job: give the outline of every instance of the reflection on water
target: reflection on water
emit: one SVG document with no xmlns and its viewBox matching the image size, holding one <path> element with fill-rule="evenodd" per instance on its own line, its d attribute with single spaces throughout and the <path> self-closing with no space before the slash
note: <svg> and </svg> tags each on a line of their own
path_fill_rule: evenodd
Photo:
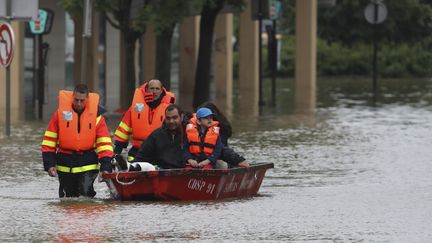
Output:
<svg viewBox="0 0 432 243">
<path fill-rule="evenodd" d="M 371 242 L 427 242 L 432 236 L 432 218 L 428 216 L 432 211 L 432 169 L 430 165 L 432 137 L 432 113 L 431 80 L 381 80 L 381 91 L 375 103 L 372 100 L 370 80 L 345 79 L 341 80 L 318 80 L 317 108 L 315 113 L 297 113 L 295 109 L 292 82 L 282 79 L 278 84 L 278 106 L 261 109 L 259 117 L 236 110 L 231 117 L 235 132 L 231 145 L 251 162 L 274 162 L 276 167 L 267 173 L 258 196 L 246 199 L 209 202 L 122 202 L 110 199 L 105 184 L 96 182 L 95 187 L 97 194 L 95 200 L 81 199 L 58 200 L 57 195 L 58 183 L 55 178 L 50 178 L 42 170 L 39 148 L 46 123 L 40 122 L 24 122 L 13 127 L 11 140 L 0 135 L 0 165 L 3 169 L 0 175 L 0 241 L 95 241 L 99 242 L 116 241 L 220 241 L 266 241 Z M 108 124 L 113 132 L 119 117 L 111 117 Z"/>
</svg>

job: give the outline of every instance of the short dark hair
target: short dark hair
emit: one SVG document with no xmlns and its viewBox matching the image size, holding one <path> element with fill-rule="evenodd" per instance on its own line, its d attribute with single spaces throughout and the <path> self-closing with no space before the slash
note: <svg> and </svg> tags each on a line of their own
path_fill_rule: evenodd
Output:
<svg viewBox="0 0 432 243">
<path fill-rule="evenodd" d="M 166 108 L 165 113 L 168 111 L 177 110 L 180 116 L 181 115 L 183 114 L 183 111 L 180 106 L 179 106 L 175 104 L 172 104 L 170 105 Z"/>
<path fill-rule="evenodd" d="M 75 87 L 73 92 L 76 93 L 80 93 L 88 95 L 89 94 L 89 90 L 87 85 L 85 84 L 77 84 Z"/>
</svg>

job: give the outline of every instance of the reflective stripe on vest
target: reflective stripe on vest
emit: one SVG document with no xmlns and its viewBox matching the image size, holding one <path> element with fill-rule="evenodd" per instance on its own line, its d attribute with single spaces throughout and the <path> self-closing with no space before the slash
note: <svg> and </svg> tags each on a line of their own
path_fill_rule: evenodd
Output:
<svg viewBox="0 0 432 243">
<path fill-rule="evenodd" d="M 88 165 L 77 167 L 69 167 L 58 165 L 56 165 L 56 169 L 59 171 L 66 173 L 79 173 L 88 171 L 93 170 L 99 170 L 99 165 L 97 164 L 90 164 L 92 165 Z"/>
</svg>

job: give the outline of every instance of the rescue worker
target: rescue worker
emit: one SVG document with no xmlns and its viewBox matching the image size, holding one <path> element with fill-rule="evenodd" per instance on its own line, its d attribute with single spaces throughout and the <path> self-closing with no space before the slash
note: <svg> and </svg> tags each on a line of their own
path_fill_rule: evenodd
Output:
<svg viewBox="0 0 432 243">
<path fill-rule="evenodd" d="M 94 93 L 89 93 L 88 87 L 84 84 L 77 84 L 73 92 L 60 89 L 58 98 L 59 102 L 58 110 L 54 114 L 45 132 L 42 143 L 42 153 L 44 168 L 48 175 L 52 177 L 58 176 L 59 182 L 59 197 L 76 197 L 80 196 L 93 197 L 96 195 L 93 185 L 99 170 L 102 172 L 112 172 L 111 159 L 113 155 L 112 141 L 104 117 L 100 114 L 99 103 L 99 96 Z M 100 164 L 100 170 L 98 167 L 98 160 Z"/>
<path fill-rule="evenodd" d="M 122 150 L 128 146 L 130 137 L 132 140 L 132 147 L 128 153 L 128 161 L 133 161 L 136 154 L 140 146 L 154 130 L 160 127 L 164 120 L 166 107 L 175 103 L 175 97 L 173 93 L 167 91 L 159 80 L 153 79 L 136 89 L 131 106 L 124 115 L 115 133 L 115 143 L 114 154 L 121 154 Z"/>
<path fill-rule="evenodd" d="M 178 106 L 174 104 L 170 104 L 165 111 L 165 119 L 163 125 L 159 128 L 153 131 L 141 145 L 134 159 L 133 163 L 129 163 L 120 157 L 116 156 L 117 162 L 121 170 L 136 171 L 143 171 L 154 170 L 155 168 L 148 165 L 148 163 L 155 165 L 159 168 L 165 169 L 184 168 L 185 164 L 182 158 L 183 150 L 183 144 L 185 140 L 185 137 L 182 123 L 184 116 L 182 109 Z"/>
<path fill-rule="evenodd" d="M 189 124 L 186 127 L 186 134 L 187 138 L 185 142 L 183 157 L 187 163 L 186 168 L 201 168 L 206 170 L 216 168 L 216 162 L 220 157 L 223 146 L 219 134 L 218 122 L 213 121 L 213 112 L 209 109 L 204 107 L 197 110 L 196 115 L 196 119 L 191 119 Z"/>
</svg>

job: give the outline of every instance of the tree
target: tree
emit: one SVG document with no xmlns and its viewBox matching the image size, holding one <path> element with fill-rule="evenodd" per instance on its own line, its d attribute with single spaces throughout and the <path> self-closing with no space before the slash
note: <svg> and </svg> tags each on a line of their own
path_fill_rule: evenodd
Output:
<svg viewBox="0 0 432 243">
<path fill-rule="evenodd" d="M 176 26 L 184 17 L 190 14 L 190 9 L 200 8 L 202 4 L 202 0 L 191 0 L 187 1 L 171 0 L 161 0 L 156 4 L 150 5 L 146 10 L 146 14 L 149 18 L 149 22 L 153 24 L 155 28 L 156 36 L 156 76 L 164 85 L 168 89 L 170 89 L 170 81 L 171 77 L 170 73 L 171 69 L 171 54 L 172 56 L 171 48 L 173 33 Z"/>
<path fill-rule="evenodd" d="M 83 16 L 83 1 L 73 0 L 60 0 L 60 4 L 69 14 L 74 23 L 74 30 L 75 36 L 82 36 L 83 30 L 82 22 Z M 77 84 L 81 82 L 80 78 L 81 70 L 81 65 L 77 65 L 81 62 L 81 52 L 77 51 L 82 49 L 82 39 L 76 39 L 74 42 L 74 59 L 75 63 L 73 69 L 73 73 L 74 83 Z"/>
<path fill-rule="evenodd" d="M 122 108 L 126 108 L 130 105 L 135 89 L 135 67 L 134 62 L 135 48 L 135 44 L 139 37 L 145 33 L 145 24 L 148 19 L 145 13 L 146 7 L 150 4 L 151 0 L 112 0 L 108 1 L 102 0 L 94 0 L 94 6 L 96 10 L 101 12 L 105 16 L 107 21 L 115 28 L 120 30 L 122 40 L 125 46 L 125 60 L 121 64 L 124 71 L 124 85 L 120 86 L 120 104 Z M 77 19 L 82 18 L 83 8 L 83 0 L 61 0 L 60 3 L 72 16 L 75 22 L 75 28 L 82 31 L 81 23 Z M 76 44 L 74 50 L 78 49 Z M 74 55 L 78 55 L 77 50 Z M 135 14 L 131 14 L 133 10 Z"/>
<path fill-rule="evenodd" d="M 243 0 L 205 0 L 201 13 L 200 28 L 200 34 L 198 56 L 196 69 L 194 93 L 193 106 L 195 108 L 209 99 L 210 89 L 210 77 L 212 53 L 214 30 L 217 15 L 218 15 L 226 3 L 238 9 L 240 9 L 243 5 Z"/>
<path fill-rule="evenodd" d="M 135 88 L 135 66 L 134 62 L 135 58 L 135 42 L 145 33 L 147 17 L 145 14 L 145 9 L 150 5 L 150 0 L 142 0 L 138 1 L 128 0 L 113 0 L 109 1 L 101 0 L 95 0 L 95 7 L 104 14 L 108 22 L 115 28 L 119 29 L 121 33 L 121 37 L 125 47 L 124 54 L 126 59 L 121 64 L 124 71 L 124 75 L 122 78 L 125 80 L 124 85 L 120 85 L 120 101 L 122 109 L 130 106 L 133 96 Z M 135 14 L 131 14 L 133 10 Z"/>
<path fill-rule="evenodd" d="M 374 35 L 373 26 L 366 21 L 364 17 L 364 9 L 371 2 L 367 0 L 340 0 L 334 7 L 318 11 L 318 35 L 325 40 L 330 41 L 340 42 L 347 46 L 351 46 L 357 42 L 368 42 L 372 40 Z M 383 41 L 395 43 L 408 42 L 415 42 L 427 36 L 431 35 L 432 14 L 431 1 L 407 0 L 384 1 L 388 11 L 387 19 L 376 28 L 379 30 L 379 39 Z"/>
</svg>

